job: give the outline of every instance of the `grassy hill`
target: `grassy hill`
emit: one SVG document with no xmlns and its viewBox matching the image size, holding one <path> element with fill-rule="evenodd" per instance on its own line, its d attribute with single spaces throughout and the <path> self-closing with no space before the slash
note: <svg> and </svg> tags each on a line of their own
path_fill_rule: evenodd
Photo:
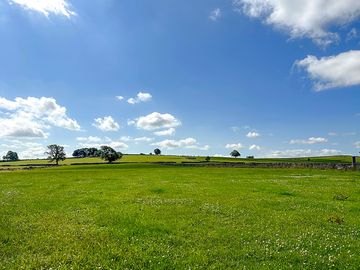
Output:
<svg viewBox="0 0 360 270">
<path fill-rule="evenodd" d="M 351 156 L 347 156 L 342 156 L 316 157 L 311 157 L 309 161 L 307 157 L 301 158 L 281 158 L 259 159 L 234 158 L 218 157 L 212 157 L 211 160 L 212 162 L 321 162 L 344 163 L 351 163 Z M 168 162 L 174 162 L 178 163 L 185 162 L 205 162 L 205 157 L 176 156 L 166 155 L 157 156 L 153 155 L 124 155 L 122 159 L 117 162 L 124 163 L 145 163 Z M 0 162 L 0 168 L 5 168 L 9 167 L 13 168 L 25 166 L 38 165 L 49 165 L 48 160 L 40 159 L 36 159 L 34 160 L 23 160 L 15 162 Z M 99 158 L 69 158 L 59 164 L 68 165 L 75 164 L 79 164 L 104 163 L 104 161 Z"/>
</svg>

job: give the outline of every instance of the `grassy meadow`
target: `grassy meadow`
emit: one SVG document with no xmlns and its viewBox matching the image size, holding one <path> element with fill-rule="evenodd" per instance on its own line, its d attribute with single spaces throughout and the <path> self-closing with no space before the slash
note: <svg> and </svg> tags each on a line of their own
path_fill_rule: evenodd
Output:
<svg viewBox="0 0 360 270">
<path fill-rule="evenodd" d="M 211 157 L 211 162 L 275 162 L 320 162 L 343 163 L 351 163 L 351 156 L 342 155 L 344 156 L 315 157 L 310 158 L 310 161 L 309 161 L 307 157 L 299 158 L 261 158 L 251 159 L 241 158 L 219 157 Z M 117 163 L 149 163 L 172 162 L 180 163 L 183 162 L 204 162 L 206 157 L 202 156 L 182 156 L 160 155 L 159 156 L 153 155 L 137 155 L 124 155 Z M 23 160 L 11 162 L 0 162 L 0 169 L 13 168 L 17 168 L 33 166 L 49 165 L 50 163 L 45 159 L 35 159 L 33 160 Z M 102 159 L 98 158 L 68 158 L 59 164 L 66 165 L 73 165 L 97 163 L 106 163 Z"/>
<path fill-rule="evenodd" d="M 0 172 L 0 269 L 360 269 L 360 172 L 331 170 L 180 167 L 164 166 L 153 164 L 124 164 L 64 166 L 29 170 L 5 171 Z"/>
</svg>

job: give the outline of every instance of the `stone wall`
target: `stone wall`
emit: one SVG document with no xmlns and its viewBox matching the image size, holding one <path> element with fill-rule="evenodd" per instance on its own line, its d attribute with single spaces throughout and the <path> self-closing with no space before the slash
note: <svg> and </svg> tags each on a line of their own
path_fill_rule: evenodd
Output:
<svg viewBox="0 0 360 270">
<path fill-rule="evenodd" d="M 163 165 L 167 165 L 189 167 L 223 167 L 246 168 L 298 168 L 321 169 L 330 169 L 349 170 L 353 170 L 352 164 L 346 163 L 312 163 L 308 162 L 304 163 L 288 162 L 280 162 L 276 163 L 266 162 L 262 163 L 258 162 L 204 162 L 197 163 L 193 162 L 183 162 L 178 164 L 170 163 L 162 163 Z M 358 164 L 358 171 L 360 166 Z"/>
</svg>

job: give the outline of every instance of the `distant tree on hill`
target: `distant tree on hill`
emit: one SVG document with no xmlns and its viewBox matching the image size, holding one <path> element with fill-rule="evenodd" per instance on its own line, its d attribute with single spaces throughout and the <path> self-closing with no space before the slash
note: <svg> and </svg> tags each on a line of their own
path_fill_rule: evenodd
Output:
<svg viewBox="0 0 360 270">
<path fill-rule="evenodd" d="M 209 162 L 211 158 L 210 156 L 207 156 L 205 159 L 206 162 Z"/>
<path fill-rule="evenodd" d="M 123 154 L 121 152 L 117 152 L 112 148 L 108 146 L 101 146 L 101 153 L 100 157 L 104 160 L 109 162 L 107 163 L 112 163 L 112 162 L 122 158 Z"/>
<path fill-rule="evenodd" d="M 12 151 L 8 151 L 6 155 L 4 157 L 3 155 L 3 160 L 6 161 L 17 161 L 19 160 L 18 155 L 17 153 Z"/>
<path fill-rule="evenodd" d="M 230 154 L 230 156 L 237 158 L 238 157 L 242 155 L 236 150 L 233 150 Z"/>
<path fill-rule="evenodd" d="M 73 152 L 72 156 L 77 158 L 94 157 L 99 157 L 101 153 L 97 148 L 80 148 L 82 149 L 77 149 Z"/>
<path fill-rule="evenodd" d="M 157 148 L 155 149 L 154 150 L 155 155 L 160 155 L 161 154 L 161 150 Z"/>
<path fill-rule="evenodd" d="M 85 152 L 84 149 L 77 149 L 73 152 L 72 156 L 78 158 L 83 158 L 87 156 L 86 150 Z"/>
<path fill-rule="evenodd" d="M 48 151 L 44 153 L 47 154 L 50 162 L 54 162 L 55 161 L 57 166 L 59 163 L 59 161 L 62 161 L 66 159 L 66 154 L 64 150 L 64 147 L 59 145 L 54 144 L 52 145 L 47 146 L 48 150 Z"/>
</svg>

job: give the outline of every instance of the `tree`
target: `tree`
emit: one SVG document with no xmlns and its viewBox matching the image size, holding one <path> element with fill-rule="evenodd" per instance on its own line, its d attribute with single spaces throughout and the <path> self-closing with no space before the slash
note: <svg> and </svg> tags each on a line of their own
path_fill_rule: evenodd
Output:
<svg viewBox="0 0 360 270">
<path fill-rule="evenodd" d="M 211 156 L 207 156 L 205 159 L 206 162 L 209 162 L 211 158 L 209 157 Z"/>
<path fill-rule="evenodd" d="M 96 148 L 92 148 L 94 147 L 90 148 L 85 148 L 77 149 L 72 153 L 73 157 L 81 158 L 88 157 L 99 157 L 101 153 L 99 152 L 101 151 Z"/>
<path fill-rule="evenodd" d="M 154 150 L 155 155 L 160 155 L 161 154 L 161 150 L 157 148 L 155 149 Z"/>
<path fill-rule="evenodd" d="M 47 146 L 48 150 L 48 151 L 44 153 L 48 155 L 48 158 L 50 162 L 51 162 L 55 161 L 57 166 L 59 163 L 59 161 L 62 161 L 66 159 L 66 154 L 64 150 L 64 147 L 59 145 L 54 144 L 52 145 Z"/>
<path fill-rule="evenodd" d="M 230 156 L 237 158 L 238 157 L 242 155 L 236 150 L 233 150 L 230 154 Z"/>
<path fill-rule="evenodd" d="M 101 153 L 100 157 L 104 160 L 109 162 L 107 163 L 112 163 L 112 162 L 122 158 L 123 154 L 121 152 L 117 152 L 112 148 L 108 146 L 101 146 Z"/>
<path fill-rule="evenodd" d="M 85 150 L 83 149 L 77 149 L 73 152 L 72 156 L 78 158 L 83 158 L 87 156 L 87 154 Z"/>
<path fill-rule="evenodd" d="M 3 155 L 3 160 L 6 161 L 17 161 L 19 160 L 18 155 L 17 153 L 12 151 L 8 151 L 6 155 L 4 157 Z"/>
</svg>

